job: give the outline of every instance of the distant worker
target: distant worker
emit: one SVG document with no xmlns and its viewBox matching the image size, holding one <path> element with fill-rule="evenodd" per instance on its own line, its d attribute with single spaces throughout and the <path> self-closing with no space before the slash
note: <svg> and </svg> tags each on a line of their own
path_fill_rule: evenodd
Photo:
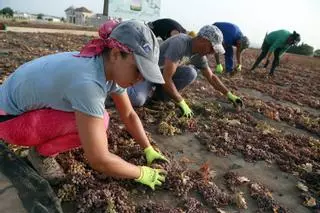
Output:
<svg viewBox="0 0 320 213">
<path fill-rule="evenodd" d="M 157 37 L 162 37 L 160 38 L 164 41 L 170 37 L 177 34 L 182 33 L 187 33 L 186 29 L 182 27 L 183 26 L 176 21 L 172 19 L 166 18 L 164 19 L 159 19 L 152 22 L 149 22 L 148 25 L 153 32 L 156 36 Z"/>
<path fill-rule="evenodd" d="M 287 51 L 290 46 L 295 45 L 299 43 L 301 39 L 299 34 L 294 31 L 293 33 L 290 32 L 286 30 L 278 30 L 270 33 L 266 35 L 261 48 L 261 53 L 259 56 L 251 69 L 253 71 L 266 56 L 267 56 L 266 62 L 264 66 L 265 69 L 267 67 L 269 63 L 269 59 L 273 52 L 274 58 L 271 69 L 269 73 L 272 76 L 274 72 L 276 67 L 279 65 L 280 61 L 280 57 Z"/>
<path fill-rule="evenodd" d="M 220 29 L 223 34 L 223 45 L 225 49 L 225 66 L 227 73 L 232 73 L 233 70 L 240 71 L 241 71 L 242 65 L 241 54 L 244 49 L 248 48 L 249 44 L 249 41 L 247 37 L 243 35 L 243 34 L 237 25 L 231 23 L 223 22 L 217 22 L 212 25 L 214 25 Z M 216 65 L 216 73 L 221 74 L 223 71 L 223 67 L 220 62 L 219 58 L 219 54 L 215 53 Z M 235 69 L 233 67 L 233 47 L 234 45 L 237 49 L 236 55 L 237 61 L 237 65 Z"/>
</svg>

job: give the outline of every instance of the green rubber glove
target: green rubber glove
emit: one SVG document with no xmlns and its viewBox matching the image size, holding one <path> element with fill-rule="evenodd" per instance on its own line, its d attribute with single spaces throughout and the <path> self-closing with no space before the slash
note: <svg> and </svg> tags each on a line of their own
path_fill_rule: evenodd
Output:
<svg viewBox="0 0 320 213">
<path fill-rule="evenodd" d="M 159 169 L 154 169 L 149 167 L 144 166 L 140 167 L 140 177 L 134 180 L 140 183 L 144 184 L 155 190 L 155 186 L 161 186 L 162 184 L 165 180 L 166 171 Z"/>
<path fill-rule="evenodd" d="M 183 112 L 183 116 L 187 116 L 185 117 L 190 118 L 193 116 L 193 112 L 192 111 L 186 103 L 185 100 L 183 100 L 178 103 L 178 104 L 180 108 L 181 108 Z"/>
<path fill-rule="evenodd" d="M 222 64 L 217 64 L 215 71 L 217 74 L 221 74 L 223 72 L 223 68 Z"/>
<path fill-rule="evenodd" d="M 147 164 L 148 166 L 152 164 L 153 161 L 157 159 L 167 161 L 165 162 L 169 162 L 167 158 L 166 158 L 160 153 L 155 150 L 154 149 L 152 146 L 150 146 L 144 149 L 145 156 L 146 154 Z"/>
<path fill-rule="evenodd" d="M 229 91 L 227 94 L 228 99 L 233 103 L 234 107 L 237 107 L 239 105 L 241 108 L 243 105 L 243 103 L 239 96 L 234 95 Z"/>
<path fill-rule="evenodd" d="M 240 65 L 239 63 L 236 68 L 237 71 L 240 72 L 242 67 L 241 63 Z"/>
</svg>

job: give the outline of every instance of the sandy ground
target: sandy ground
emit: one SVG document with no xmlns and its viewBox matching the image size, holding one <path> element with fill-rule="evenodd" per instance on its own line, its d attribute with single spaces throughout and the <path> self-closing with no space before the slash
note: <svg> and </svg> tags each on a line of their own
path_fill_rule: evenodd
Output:
<svg viewBox="0 0 320 213">
<path fill-rule="evenodd" d="M 297 178 L 287 173 L 281 172 L 277 166 L 268 164 L 263 161 L 259 161 L 254 163 L 245 162 L 241 155 L 230 155 L 226 157 L 218 157 L 213 154 L 203 147 L 199 141 L 191 135 L 186 135 L 171 137 L 164 137 L 161 135 L 152 135 L 158 142 L 162 149 L 167 149 L 174 153 L 178 161 L 184 156 L 193 161 L 189 166 L 195 169 L 207 162 L 212 170 L 216 173 L 215 182 L 222 186 L 224 181 L 223 175 L 229 171 L 237 172 L 241 175 L 248 177 L 252 181 L 257 181 L 271 189 L 275 199 L 280 203 L 288 208 L 293 212 L 305 213 L 310 211 L 306 208 L 300 205 L 299 200 L 299 191 L 295 186 L 297 182 Z M 248 202 L 248 209 L 241 211 L 251 213 L 256 207 L 255 203 L 247 194 L 246 198 Z M 228 211 L 235 211 L 238 209 L 229 207 L 224 210 Z M 173 198 L 167 198 L 167 201 L 173 201 Z M 155 195 L 153 199 L 158 200 L 157 195 Z M 242 190 L 246 191 L 244 186 Z"/>
</svg>

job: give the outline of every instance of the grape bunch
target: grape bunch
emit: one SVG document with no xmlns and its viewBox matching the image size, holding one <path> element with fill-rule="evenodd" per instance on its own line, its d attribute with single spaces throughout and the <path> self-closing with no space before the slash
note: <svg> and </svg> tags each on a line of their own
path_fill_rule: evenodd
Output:
<svg viewBox="0 0 320 213">
<path fill-rule="evenodd" d="M 232 198 L 227 192 L 225 192 L 212 182 L 209 182 L 207 185 L 204 181 L 200 181 L 197 185 L 198 190 L 204 199 L 206 203 L 213 207 L 226 206 L 226 205 L 231 204 Z"/>
<path fill-rule="evenodd" d="M 67 173 L 74 175 L 89 175 L 90 173 L 91 172 L 87 171 L 86 170 L 84 163 L 74 160 L 73 160 L 71 164 Z"/>
<path fill-rule="evenodd" d="M 193 172 L 188 170 L 177 162 L 172 160 L 170 164 L 166 164 L 165 163 L 164 168 L 168 173 L 166 180 L 163 186 L 164 188 L 174 192 L 178 197 L 186 197 L 189 191 L 195 188 L 197 179 L 193 179 Z"/>
<path fill-rule="evenodd" d="M 98 187 L 94 188 L 96 189 L 90 188 L 85 191 L 79 196 L 78 203 L 78 213 L 99 212 L 103 213 L 106 212 L 126 212 L 131 213 L 135 212 L 135 206 L 130 202 L 128 197 L 128 193 L 125 189 L 121 187 L 115 182 L 111 183 L 102 185 L 98 188 Z"/>
<path fill-rule="evenodd" d="M 193 213 L 207 213 L 208 211 L 203 208 L 204 205 L 198 200 L 192 197 L 189 197 L 185 199 L 184 198 L 183 205 L 184 212 Z"/>
<path fill-rule="evenodd" d="M 180 134 L 181 132 L 181 130 L 174 126 L 164 121 L 163 121 L 159 124 L 158 128 L 158 132 L 163 135 L 172 136 L 176 134 Z"/>
<path fill-rule="evenodd" d="M 152 212 L 161 213 L 181 213 L 186 212 L 182 210 L 184 209 L 178 208 L 172 208 L 168 207 L 164 204 L 159 202 L 156 203 L 151 201 L 148 201 L 137 208 L 137 212 L 142 213 L 148 213 Z"/>
<path fill-rule="evenodd" d="M 67 174 L 71 180 L 72 183 L 76 185 L 85 185 L 89 184 L 90 181 L 94 181 L 94 178 L 91 171 L 90 170 L 85 168 L 85 164 L 81 162 L 75 160 L 74 159 L 70 165 L 69 166 L 69 170 L 68 168 Z"/>
<path fill-rule="evenodd" d="M 77 191 L 75 190 L 77 190 L 75 185 L 71 184 L 63 184 L 61 188 L 58 191 L 57 195 L 61 202 L 62 201 L 74 201 L 76 198 Z"/>
<path fill-rule="evenodd" d="M 291 212 L 281 206 L 274 200 L 270 191 L 265 187 L 258 183 L 251 183 L 249 187 L 250 193 L 252 198 L 256 200 L 259 210 L 266 211 L 272 211 L 276 210 L 276 212 L 287 213 Z"/>
</svg>

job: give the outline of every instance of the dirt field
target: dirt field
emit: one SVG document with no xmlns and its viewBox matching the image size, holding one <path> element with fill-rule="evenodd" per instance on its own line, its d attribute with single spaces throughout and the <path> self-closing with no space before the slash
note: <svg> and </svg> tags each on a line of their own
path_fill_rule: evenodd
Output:
<svg viewBox="0 0 320 213">
<path fill-rule="evenodd" d="M 36 21 L 25 21 L 19 20 L 15 21 L 11 20 L 0 20 L 0 23 L 6 24 L 7 26 L 19 27 L 38 28 L 57 29 L 61 29 L 80 30 L 92 31 L 96 31 L 98 30 L 94 27 L 88 27 L 71 24 L 65 23 L 55 23 Z"/>
<path fill-rule="evenodd" d="M 180 111 L 171 103 L 151 103 L 137 110 L 154 144 L 160 148 L 171 160 L 170 164 L 160 163 L 152 166 L 165 168 L 168 172 L 166 183 L 155 191 L 134 182 L 109 178 L 90 169 L 81 149 L 59 155 L 58 160 L 68 174 L 67 180 L 54 188 L 61 199 L 67 212 L 219 212 L 320 212 L 320 59 L 286 54 L 281 61 L 281 66 L 277 69 L 273 78 L 267 78 L 268 70 L 258 67 L 254 73 L 249 71 L 259 51 L 249 49 L 243 55 L 243 71 L 232 76 L 222 75 L 221 79 L 227 87 L 243 98 L 246 107 L 238 113 L 225 98 L 211 87 L 200 74 L 197 79 L 183 94 L 196 116 L 190 120 L 180 118 Z M 20 65 L 37 57 L 57 52 L 78 50 L 92 37 L 66 34 L 16 33 L 0 33 L 0 58 L 1 82 Z M 133 163 L 141 165 L 146 163 L 141 149 L 125 131 L 114 109 L 110 108 L 111 118 L 111 125 L 109 133 L 109 147 L 112 152 Z M 208 58 L 213 64 L 215 60 Z"/>
</svg>

